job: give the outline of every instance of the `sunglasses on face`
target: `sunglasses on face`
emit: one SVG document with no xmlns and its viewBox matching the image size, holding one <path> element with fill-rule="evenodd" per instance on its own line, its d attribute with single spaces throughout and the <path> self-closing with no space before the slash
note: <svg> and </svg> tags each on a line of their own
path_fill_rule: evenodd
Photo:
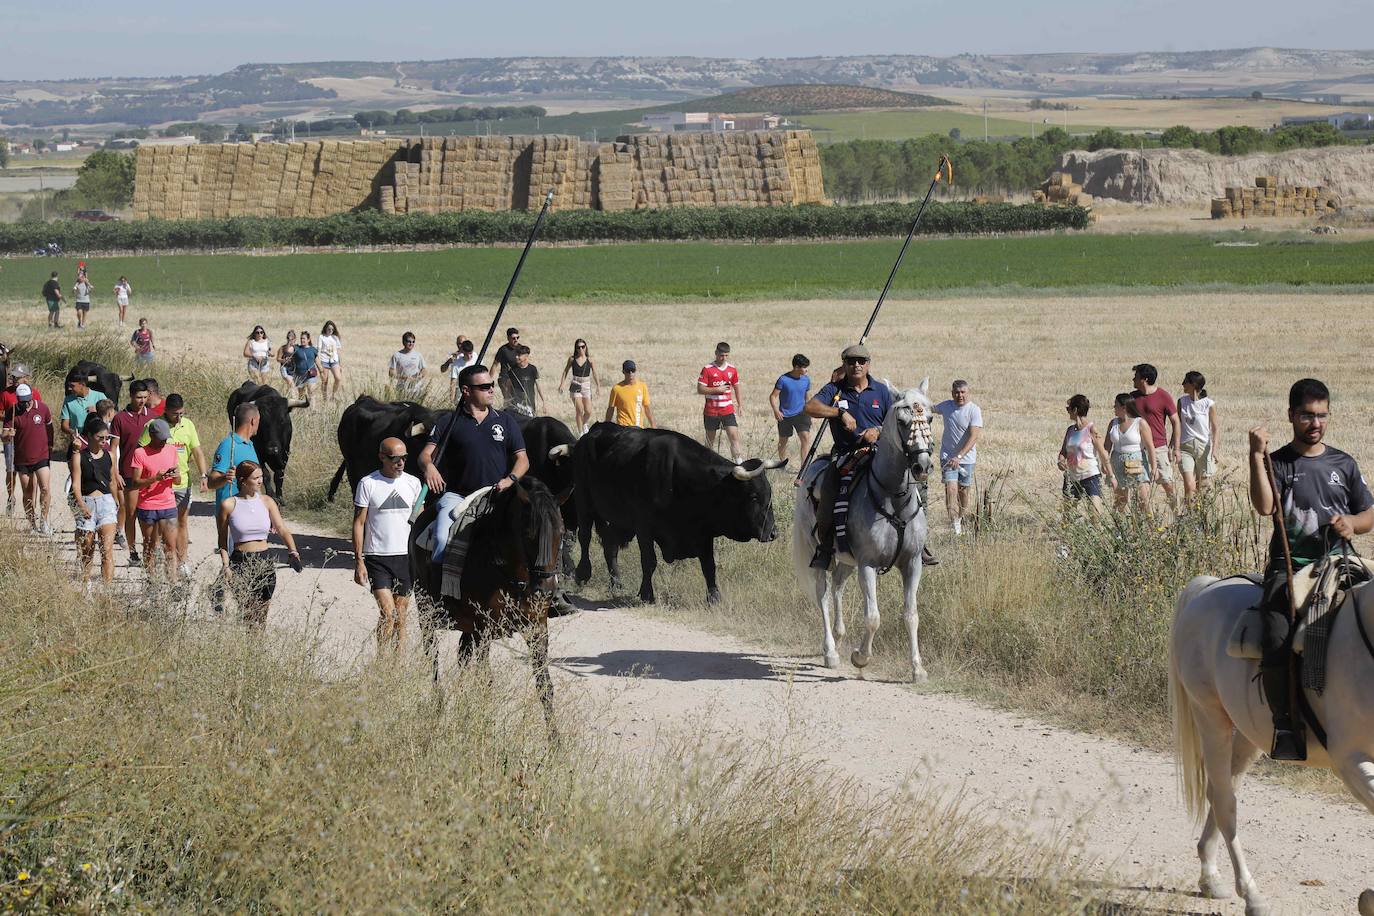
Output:
<svg viewBox="0 0 1374 916">
<path fill-rule="evenodd" d="M 491 391 L 495 386 L 494 381 L 482 384 L 472 384 L 465 386 L 475 390 L 485 391 Z"/>
<path fill-rule="evenodd" d="M 101 442 L 110 441 L 112 437 L 108 435 L 98 435 L 94 437 L 95 441 Z"/>
<path fill-rule="evenodd" d="M 847 364 L 854 364 L 865 365 L 869 362 L 869 358 L 861 358 L 855 357 L 853 358 L 847 358 L 843 361 Z"/>
<path fill-rule="evenodd" d="M 382 460 L 397 461 L 404 461 L 407 456 L 405 453 L 398 455 L 386 455 L 380 456 Z"/>
</svg>

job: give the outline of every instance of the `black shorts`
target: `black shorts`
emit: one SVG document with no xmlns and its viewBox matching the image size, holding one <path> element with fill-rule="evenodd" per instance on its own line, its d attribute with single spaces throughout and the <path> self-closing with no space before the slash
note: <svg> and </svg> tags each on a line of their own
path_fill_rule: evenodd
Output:
<svg viewBox="0 0 1374 916">
<path fill-rule="evenodd" d="M 724 427 L 738 427 L 736 414 L 734 412 L 724 415 L 703 415 L 704 427 L 706 431 L 716 431 Z"/>
<path fill-rule="evenodd" d="M 90 310 L 91 304 L 88 302 L 81 302 L 77 301 L 74 306 L 76 311 L 87 312 Z"/>
<path fill-rule="evenodd" d="M 1079 500 L 1087 497 L 1101 497 L 1101 475 L 1097 474 L 1079 481 L 1075 481 L 1067 477 L 1065 478 L 1064 497 Z"/>
<path fill-rule="evenodd" d="M 236 550 L 229 555 L 230 587 L 239 605 L 252 604 L 264 604 L 270 601 L 274 594 L 277 581 L 275 562 L 270 551 L 246 553 Z"/>
<path fill-rule="evenodd" d="M 39 462 L 31 464 L 19 464 L 15 465 L 15 469 L 19 474 L 30 475 L 35 473 L 39 470 L 51 467 L 50 462 L 47 458 Z"/>
<path fill-rule="evenodd" d="M 364 555 L 364 564 L 372 591 L 389 590 L 397 597 L 405 597 L 411 594 L 413 582 L 407 555 L 386 555 L 380 556 Z"/>
<path fill-rule="evenodd" d="M 777 420 L 778 436 L 783 439 L 789 438 L 794 434 L 809 433 L 812 428 L 812 418 L 800 411 L 797 415 Z"/>
</svg>

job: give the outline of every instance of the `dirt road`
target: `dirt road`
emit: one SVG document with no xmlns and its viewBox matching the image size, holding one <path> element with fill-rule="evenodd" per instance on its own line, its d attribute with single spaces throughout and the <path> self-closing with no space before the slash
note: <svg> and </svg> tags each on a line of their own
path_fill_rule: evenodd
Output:
<svg viewBox="0 0 1374 916">
<path fill-rule="evenodd" d="M 905 685 L 858 680 L 851 669 L 833 672 L 815 666 L 816 659 L 779 656 L 742 642 L 626 610 L 592 608 L 554 623 L 552 644 L 559 704 L 587 702 L 599 711 L 593 727 L 637 757 L 653 759 L 670 737 L 684 732 L 780 744 L 877 792 L 909 785 L 956 793 L 1008 825 L 1044 835 L 1068 826 L 1078 839 L 1077 857 L 1091 869 L 1160 892 L 1151 903 L 1177 913 L 1241 913 L 1240 902 L 1196 899 L 1195 831 L 1177 798 L 1172 758 L 1112 740 L 1068 731 L 952 696 L 914 690 Z M 1356 897 L 1374 875 L 1374 821 L 1364 809 L 1252 779 L 1241 792 L 1241 836 L 1257 879 L 1279 913 L 1354 912 Z M 369 654 L 375 609 L 368 592 L 353 582 L 351 553 L 345 540 L 306 531 L 297 534 L 308 567 L 305 575 L 279 570 L 279 588 L 270 613 L 274 626 L 299 627 L 321 622 L 332 647 L 347 657 Z M 210 497 L 193 506 L 191 554 L 202 581 L 218 569 Z M 55 546 L 70 560 L 70 516 L 61 497 L 54 499 Z M 118 588 L 141 588 L 142 572 L 120 568 Z M 127 553 L 116 550 L 116 563 L 127 568 Z"/>
</svg>

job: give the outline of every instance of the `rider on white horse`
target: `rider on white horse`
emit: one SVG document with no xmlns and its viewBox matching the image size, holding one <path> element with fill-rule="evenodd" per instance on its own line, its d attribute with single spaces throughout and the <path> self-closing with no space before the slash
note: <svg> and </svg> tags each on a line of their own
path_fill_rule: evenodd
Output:
<svg viewBox="0 0 1374 916">
<path fill-rule="evenodd" d="M 1273 516 L 1276 498 L 1282 512 L 1294 571 L 1314 562 L 1335 545 L 1374 528 L 1374 500 L 1353 456 L 1323 443 L 1329 415 L 1329 391 L 1322 382 L 1305 377 L 1290 388 L 1288 417 L 1292 426 L 1293 440 L 1269 456 L 1278 490 L 1275 495 L 1264 463 L 1270 435 L 1263 425 L 1250 430 L 1250 498 L 1257 513 Z M 1262 684 L 1276 726 L 1271 758 L 1278 760 L 1306 760 L 1305 728 L 1292 707 L 1290 654 L 1293 634 L 1288 631 L 1288 574 L 1283 540 L 1276 520 L 1265 573 L 1262 609 L 1265 654 L 1261 664 Z M 1327 529 L 1337 537 L 1328 544 Z"/>
</svg>

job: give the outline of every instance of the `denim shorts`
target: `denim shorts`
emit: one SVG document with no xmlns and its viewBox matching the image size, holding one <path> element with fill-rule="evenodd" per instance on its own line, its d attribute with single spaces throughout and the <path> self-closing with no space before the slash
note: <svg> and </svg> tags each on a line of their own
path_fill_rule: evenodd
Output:
<svg viewBox="0 0 1374 916">
<path fill-rule="evenodd" d="M 80 532 L 94 532 L 104 526 L 117 524 L 118 518 L 118 509 L 116 501 L 113 495 L 106 493 L 84 496 L 83 501 L 92 514 L 90 518 L 86 518 L 81 512 L 76 513 L 76 530 Z"/>
<path fill-rule="evenodd" d="M 972 486 L 973 475 L 975 466 L 974 462 L 960 463 L 957 469 L 951 469 L 942 466 L 942 480 L 947 483 L 957 481 L 959 486 L 966 488 Z"/>
<path fill-rule="evenodd" d="M 151 509 L 139 508 L 135 510 L 138 521 L 148 524 L 152 524 L 159 521 L 168 520 L 175 521 L 177 518 L 177 510 L 174 506 L 170 508 Z"/>
</svg>

